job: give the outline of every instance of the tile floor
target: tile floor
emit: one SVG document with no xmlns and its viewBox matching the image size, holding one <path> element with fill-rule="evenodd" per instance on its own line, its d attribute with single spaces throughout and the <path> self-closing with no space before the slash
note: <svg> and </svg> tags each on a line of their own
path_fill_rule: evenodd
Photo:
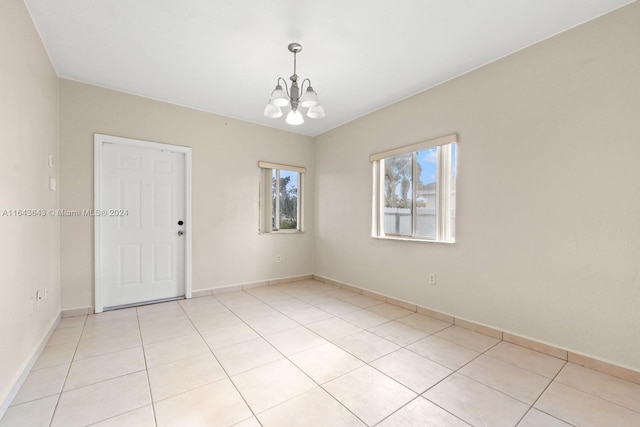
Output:
<svg viewBox="0 0 640 427">
<path fill-rule="evenodd" d="M 640 385 L 622 380 L 385 303 L 375 299 L 314 281 L 305 281 L 210 296 L 63 319 L 1 422 L 0 426 L 244 426 L 528 426 L 640 426 Z"/>
</svg>

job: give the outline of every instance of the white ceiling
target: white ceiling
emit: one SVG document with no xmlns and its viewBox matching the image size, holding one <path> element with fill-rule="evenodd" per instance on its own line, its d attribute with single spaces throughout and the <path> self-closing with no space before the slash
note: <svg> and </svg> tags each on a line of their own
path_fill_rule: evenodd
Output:
<svg viewBox="0 0 640 427">
<path fill-rule="evenodd" d="M 307 0 L 225 0 L 25 0 L 59 76 L 282 129 L 314 136 L 493 61 L 629 3 L 634 0 Z M 286 49 L 289 42 L 300 42 L 304 48 L 298 56 L 298 76 L 310 79 L 326 111 L 324 119 L 306 119 L 303 125 L 295 127 L 286 124 L 283 119 L 267 119 L 261 114 L 279 75 L 287 80 L 293 70 L 293 55 Z"/>
</svg>

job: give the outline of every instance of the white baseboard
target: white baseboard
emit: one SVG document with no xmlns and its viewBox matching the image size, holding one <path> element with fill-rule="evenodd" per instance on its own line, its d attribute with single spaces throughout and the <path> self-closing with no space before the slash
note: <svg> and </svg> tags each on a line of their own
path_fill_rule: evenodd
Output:
<svg viewBox="0 0 640 427">
<path fill-rule="evenodd" d="M 51 336 L 55 330 L 61 318 L 61 313 L 58 313 L 51 325 L 48 331 L 42 339 L 40 343 L 30 358 L 23 367 L 20 375 L 0 405 L 0 418 L 1 420 L 15 397 L 24 383 L 32 368 L 44 349 Z"/>
</svg>

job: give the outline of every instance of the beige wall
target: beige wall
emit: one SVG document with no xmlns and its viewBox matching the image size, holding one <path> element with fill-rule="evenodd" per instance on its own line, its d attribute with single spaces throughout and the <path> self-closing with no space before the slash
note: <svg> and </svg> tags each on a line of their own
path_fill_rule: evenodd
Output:
<svg viewBox="0 0 640 427">
<path fill-rule="evenodd" d="M 58 80 L 22 0 L 3 0 L 0 4 L 0 105 L 0 349 L 0 416 L 7 396 L 57 318 L 60 310 L 59 237 L 59 221 L 54 217 L 15 217 L 8 211 L 15 209 L 54 209 L 58 207 L 58 192 L 48 191 L 49 177 L 58 177 Z M 36 290 L 49 290 L 48 298 L 33 306 Z M 56 167 L 48 168 L 48 153 L 53 153 Z"/>
<path fill-rule="evenodd" d="M 316 139 L 316 224 L 314 273 L 348 283 L 638 370 L 640 361 L 640 151 L 640 3 L 636 3 L 325 134 Z M 453 245 L 375 240 L 371 238 L 371 168 L 367 157 L 373 153 L 452 133 L 460 134 L 457 192 L 457 243 Z M 437 273 L 437 286 L 427 286 L 427 274 Z"/>
<path fill-rule="evenodd" d="M 192 147 L 193 155 L 193 290 L 197 290 L 312 273 L 312 232 L 296 235 L 258 235 L 258 224 L 259 160 L 304 166 L 308 168 L 306 183 L 305 222 L 309 230 L 313 230 L 313 144 L 311 138 L 241 121 L 62 79 L 60 85 L 61 206 L 66 209 L 89 209 L 93 207 L 93 133 L 99 133 Z M 91 218 L 70 217 L 61 219 L 62 242 L 61 247 L 62 307 L 66 309 L 94 306 L 93 223 Z M 278 254 L 282 256 L 281 263 L 275 262 Z"/>
</svg>

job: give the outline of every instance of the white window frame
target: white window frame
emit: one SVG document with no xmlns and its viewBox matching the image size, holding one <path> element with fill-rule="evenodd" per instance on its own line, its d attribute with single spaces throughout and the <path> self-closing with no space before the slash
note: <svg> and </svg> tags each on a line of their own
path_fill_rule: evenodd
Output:
<svg viewBox="0 0 640 427">
<path fill-rule="evenodd" d="M 300 233 L 304 232 L 303 198 L 304 196 L 304 176 L 307 168 L 264 161 L 259 161 L 258 165 L 260 173 L 259 210 L 259 234 L 285 234 Z M 274 229 L 272 223 L 272 180 L 273 170 L 276 170 L 276 185 L 279 186 L 280 182 L 280 170 L 298 172 L 297 220 L 297 229 Z M 280 218 L 280 202 L 279 204 L 280 193 L 279 188 L 276 192 L 275 214 L 275 218 Z"/>
<path fill-rule="evenodd" d="M 369 159 L 372 164 L 373 179 L 372 184 L 373 191 L 372 198 L 372 238 L 447 243 L 455 243 L 455 233 L 454 220 L 450 214 L 453 201 L 451 175 L 451 144 L 456 143 L 456 167 L 458 162 L 458 138 L 456 133 L 446 136 L 370 155 Z M 412 204 L 412 220 L 411 235 L 384 234 L 384 197 L 382 193 L 384 189 L 384 159 L 412 153 L 413 158 L 412 169 L 412 200 L 416 200 L 416 187 L 415 182 L 417 169 L 416 164 L 417 152 L 437 147 L 436 209 L 436 234 L 435 238 L 414 235 L 416 226 L 415 203 Z"/>
</svg>

